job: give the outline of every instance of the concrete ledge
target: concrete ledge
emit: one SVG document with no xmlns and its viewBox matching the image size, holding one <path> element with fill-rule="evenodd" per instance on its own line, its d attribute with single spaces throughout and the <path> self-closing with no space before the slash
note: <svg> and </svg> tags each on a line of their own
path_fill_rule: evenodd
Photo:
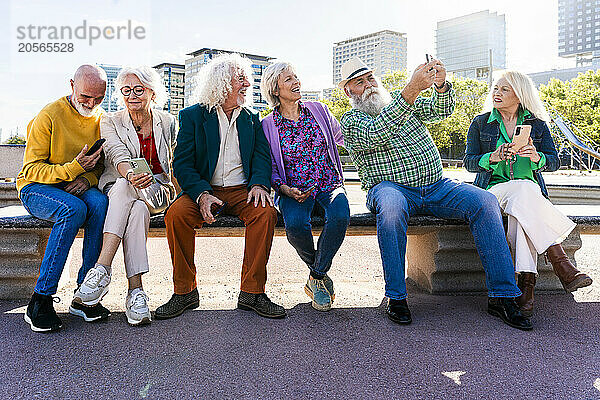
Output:
<svg viewBox="0 0 600 400">
<path fill-rule="evenodd" d="M 445 220 L 429 216 L 414 216 L 409 221 L 407 248 L 407 278 L 413 281 L 420 288 L 432 294 L 461 294 L 486 292 L 485 275 L 470 232 L 465 222 L 461 220 Z M 2 208 L 0 212 L 0 299 L 28 298 L 39 273 L 39 267 L 52 226 L 51 222 L 40 220 L 31 216 L 20 206 Z M 570 216 L 579 225 L 562 244 L 571 260 L 575 261 L 574 254 L 581 246 L 580 233 L 600 233 L 600 216 Z M 222 216 L 214 223 L 197 230 L 197 236 L 215 236 L 236 237 L 244 235 L 244 225 L 238 218 L 230 216 Z M 375 217 L 372 213 L 352 214 L 348 235 L 376 235 Z M 550 265 L 546 265 L 541 256 L 538 261 L 539 276 L 536 291 L 562 291 L 560 283 L 553 273 Z M 163 216 L 152 217 L 150 228 L 152 236 L 165 236 L 165 228 Z M 322 217 L 313 217 L 314 234 L 320 232 L 324 222 Z M 276 235 L 285 235 L 282 219 L 280 215 L 276 230 Z"/>
</svg>

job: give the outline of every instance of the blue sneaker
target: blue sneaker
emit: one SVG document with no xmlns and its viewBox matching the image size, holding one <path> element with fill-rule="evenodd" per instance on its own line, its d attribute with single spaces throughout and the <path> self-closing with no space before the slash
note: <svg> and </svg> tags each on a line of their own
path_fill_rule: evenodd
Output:
<svg viewBox="0 0 600 400">
<path fill-rule="evenodd" d="M 306 293 L 312 300 L 312 307 L 319 311 L 329 311 L 331 308 L 332 299 L 326 287 L 323 279 L 315 279 L 311 276 L 308 280 L 304 288 Z"/>
</svg>

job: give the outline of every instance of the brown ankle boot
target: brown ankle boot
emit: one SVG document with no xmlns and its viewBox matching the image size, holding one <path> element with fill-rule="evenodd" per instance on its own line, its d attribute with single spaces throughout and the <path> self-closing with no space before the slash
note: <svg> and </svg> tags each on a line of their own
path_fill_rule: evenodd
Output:
<svg viewBox="0 0 600 400">
<path fill-rule="evenodd" d="M 521 311 L 521 313 L 524 317 L 529 318 L 533 315 L 534 301 L 534 289 L 536 282 L 536 274 L 531 272 L 522 272 L 518 274 L 517 285 L 522 292 L 521 296 L 517 297 L 516 301 Z"/>
<path fill-rule="evenodd" d="M 562 285 L 567 292 L 572 292 L 592 284 L 592 280 L 588 275 L 577 270 L 568 258 L 560 244 L 556 244 L 548 248 L 546 255 L 553 267 L 554 272 L 558 277 Z"/>
</svg>

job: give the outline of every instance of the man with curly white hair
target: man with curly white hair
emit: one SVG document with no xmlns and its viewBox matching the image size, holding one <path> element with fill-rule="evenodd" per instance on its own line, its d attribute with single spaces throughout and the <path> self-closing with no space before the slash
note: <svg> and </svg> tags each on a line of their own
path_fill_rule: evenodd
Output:
<svg viewBox="0 0 600 400">
<path fill-rule="evenodd" d="M 218 214 L 222 212 L 239 217 L 246 225 L 244 258 L 242 263 L 241 288 L 238 300 L 238 309 L 252 310 L 264 317 L 283 318 L 286 314 L 284 308 L 272 302 L 265 294 L 266 266 L 270 252 L 277 216 L 270 195 L 271 162 L 269 146 L 265 137 L 257 112 L 246 105 L 247 92 L 252 74 L 250 61 L 235 53 L 217 56 L 202 68 L 198 77 L 196 96 L 198 103 L 182 110 L 179 115 L 180 128 L 174 154 L 174 174 L 183 191 L 165 214 L 166 231 L 173 264 L 174 293 L 169 301 L 157 309 L 155 315 L 158 320 L 179 316 L 187 309 L 199 307 L 194 258 L 194 231 L 205 223 L 212 224 Z"/>
</svg>

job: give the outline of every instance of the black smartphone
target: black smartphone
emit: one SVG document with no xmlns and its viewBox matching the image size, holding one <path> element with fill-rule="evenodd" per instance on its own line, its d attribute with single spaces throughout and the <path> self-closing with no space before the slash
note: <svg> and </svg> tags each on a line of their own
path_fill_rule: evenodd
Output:
<svg viewBox="0 0 600 400">
<path fill-rule="evenodd" d="M 215 203 L 212 204 L 218 206 L 216 207 L 211 207 L 211 212 L 213 216 L 214 217 L 216 218 L 218 216 L 223 212 L 227 205 L 227 202 L 223 202 L 223 204 L 219 205 L 218 205 Z M 214 212 L 212 209 L 215 209 Z"/>
<path fill-rule="evenodd" d="M 102 138 L 100 139 L 99 139 L 93 144 L 91 148 L 89 148 L 87 152 L 84 154 L 87 156 L 89 156 L 95 153 L 102 145 L 106 140 L 107 139 Z"/>
</svg>

